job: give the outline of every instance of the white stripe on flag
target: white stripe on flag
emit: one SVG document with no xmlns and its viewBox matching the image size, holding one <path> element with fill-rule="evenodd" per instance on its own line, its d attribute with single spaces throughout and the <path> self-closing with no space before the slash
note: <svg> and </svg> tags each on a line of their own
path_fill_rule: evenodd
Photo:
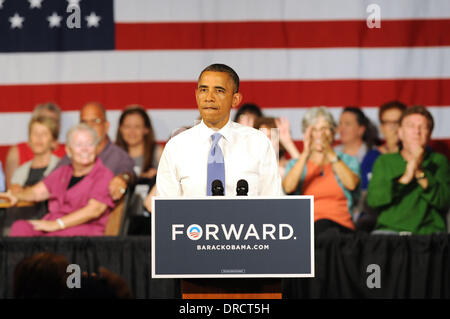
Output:
<svg viewBox="0 0 450 319">
<path fill-rule="evenodd" d="M 281 0 L 277 1 L 269 0 L 189 0 L 173 0 L 169 1 L 153 0 L 115 0 L 114 13 L 116 22 L 192 22 L 237 21 L 288 21 L 295 20 L 299 21 L 332 20 L 366 20 L 369 15 L 366 8 L 372 4 L 377 4 L 380 8 L 381 19 L 415 19 L 450 18 L 450 1 L 446 0 L 320 0 Z"/>
<path fill-rule="evenodd" d="M 227 50 L 180 50 L 130 51 L 101 51 L 87 52 L 0 54 L 0 85 L 70 83 L 120 82 L 195 81 L 203 68 L 212 63 L 224 63 L 233 67 L 243 80 L 312 80 L 357 79 L 441 79 L 450 77 L 450 63 L 444 63 L 450 60 L 450 47 L 433 47 L 429 48 L 393 48 L 363 49 L 343 48 L 321 49 Z"/>
</svg>

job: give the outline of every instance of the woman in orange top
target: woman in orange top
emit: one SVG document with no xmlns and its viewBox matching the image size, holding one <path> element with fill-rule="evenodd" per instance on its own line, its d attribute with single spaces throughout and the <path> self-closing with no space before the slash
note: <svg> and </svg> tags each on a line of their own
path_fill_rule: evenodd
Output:
<svg viewBox="0 0 450 319">
<path fill-rule="evenodd" d="M 304 148 L 299 158 L 291 160 L 286 167 L 286 173 L 283 182 L 283 188 L 287 194 L 314 195 L 314 210 L 315 232 L 320 233 L 329 229 L 345 232 L 349 232 L 355 229 L 352 217 L 352 211 L 355 198 L 359 192 L 360 171 L 359 164 L 356 158 L 333 150 L 332 146 L 334 139 L 336 124 L 330 112 L 324 107 L 309 109 L 302 121 L 302 129 L 304 136 Z"/>
</svg>

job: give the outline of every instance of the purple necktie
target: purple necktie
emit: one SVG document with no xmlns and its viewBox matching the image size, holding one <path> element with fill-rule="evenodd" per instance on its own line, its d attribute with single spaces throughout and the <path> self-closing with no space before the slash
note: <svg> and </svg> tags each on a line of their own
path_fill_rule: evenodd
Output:
<svg viewBox="0 0 450 319">
<path fill-rule="evenodd" d="M 225 174 L 224 159 L 222 151 L 218 143 L 222 136 L 220 133 L 216 133 L 211 136 L 212 140 L 212 145 L 210 151 L 208 155 L 207 178 L 207 195 L 210 196 L 212 195 L 212 191 L 211 187 L 214 180 L 220 180 L 225 188 Z"/>
</svg>

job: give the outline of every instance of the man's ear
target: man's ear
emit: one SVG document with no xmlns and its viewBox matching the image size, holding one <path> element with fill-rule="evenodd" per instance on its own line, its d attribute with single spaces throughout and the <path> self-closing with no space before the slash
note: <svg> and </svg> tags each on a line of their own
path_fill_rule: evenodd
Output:
<svg viewBox="0 0 450 319">
<path fill-rule="evenodd" d="M 401 125 L 397 130 L 398 137 L 401 142 L 403 139 L 403 131 Z"/>
<path fill-rule="evenodd" d="M 110 126 L 110 125 L 109 121 L 106 121 L 105 124 L 106 134 L 108 134 Z"/>
<path fill-rule="evenodd" d="M 233 97 L 232 106 L 233 108 L 239 106 L 239 105 L 242 101 L 243 99 L 243 95 L 239 92 L 235 93 L 234 93 Z"/>
</svg>

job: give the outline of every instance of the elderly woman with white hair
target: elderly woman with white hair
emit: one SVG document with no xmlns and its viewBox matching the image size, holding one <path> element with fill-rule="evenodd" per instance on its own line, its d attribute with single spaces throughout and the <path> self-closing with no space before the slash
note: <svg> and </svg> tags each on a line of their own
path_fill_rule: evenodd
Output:
<svg viewBox="0 0 450 319">
<path fill-rule="evenodd" d="M 340 152 L 335 152 L 332 147 L 336 128 L 336 123 L 331 113 L 324 107 L 309 109 L 304 116 L 302 122 L 303 140 L 304 146 L 303 151 L 298 159 L 291 160 L 286 167 L 286 172 L 283 182 L 283 188 L 287 194 L 304 195 L 314 195 L 314 210 L 315 232 L 320 233 L 330 230 L 346 233 L 352 232 L 355 228 L 352 218 L 352 209 L 359 192 L 360 176 L 359 164 L 356 158 Z"/>
<path fill-rule="evenodd" d="M 48 213 L 40 220 L 18 220 L 11 227 L 10 236 L 19 237 L 42 236 L 100 236 L 104 233 L 110 210 L 114 207 L 114 202 L 110 196 L 108 187 L 110 180 L 114 177 L 112 172 L 104 166 L 101 160 L 96 157 L 96 147 L 99 142 L 95 131 L 85 124 L 77 124 L 71 128 L 67 134 L 66 152 L 72 159 L 71 164 L 60 166 L 43 180 L 31 187 L 25 188 L 21 192 L 13 194 L 9 192 L 0 194 L 0 198 L 7 198 L 13 206 L 19 201 L 30 201 L 39 202 L 48 199 Z"/>
</svg>

